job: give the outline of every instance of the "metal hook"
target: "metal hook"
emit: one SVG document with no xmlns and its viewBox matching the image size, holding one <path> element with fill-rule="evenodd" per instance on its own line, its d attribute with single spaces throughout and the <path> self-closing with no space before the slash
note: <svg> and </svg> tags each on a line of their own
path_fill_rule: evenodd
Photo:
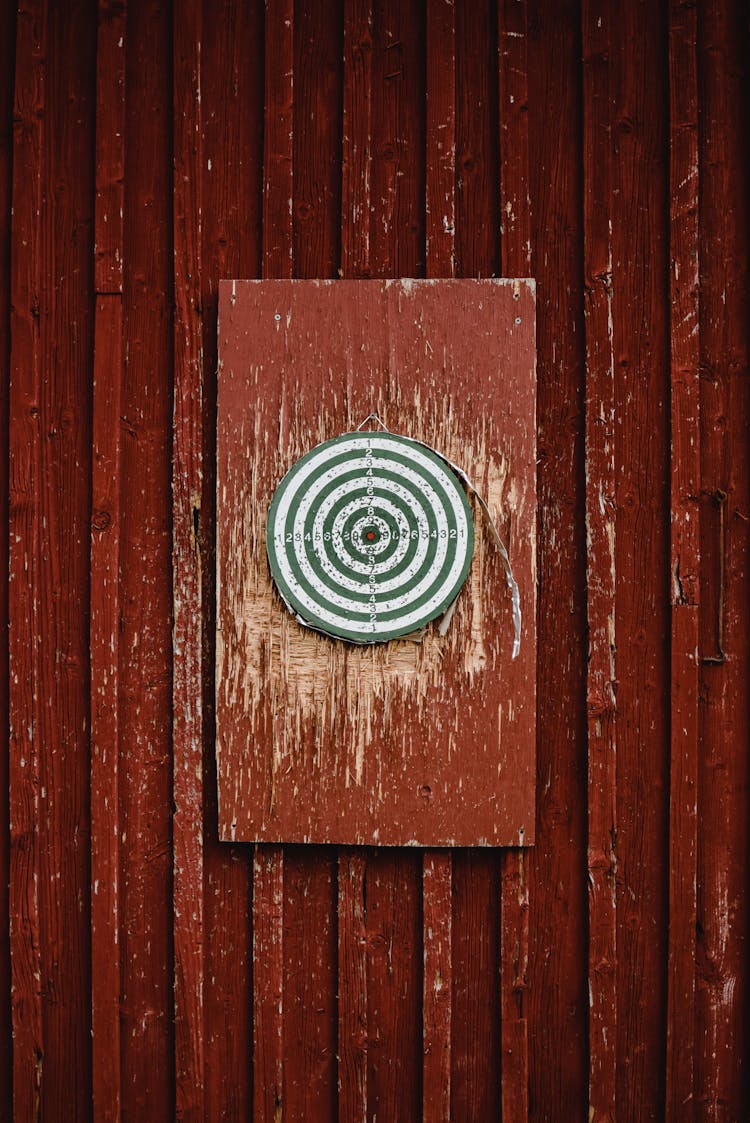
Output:
<svg viewBox="0 0 750 1123">
<path fill-rule="evenodd" d="M 388 428 L 376 413 L 372 412 L 356 427 L 355 431 L 358 432 L 370 421 L 376 422 L 384 432 L 389 432 Z"/>
</svg>

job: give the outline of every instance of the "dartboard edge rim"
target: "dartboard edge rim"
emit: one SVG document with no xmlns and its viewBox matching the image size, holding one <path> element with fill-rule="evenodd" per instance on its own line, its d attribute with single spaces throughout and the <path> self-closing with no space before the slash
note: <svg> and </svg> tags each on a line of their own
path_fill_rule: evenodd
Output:
<svg viewBox="0 0 750 1123">
<path fill-rule="evenodd" d="M 265 533 L 266 552 L 273 582 L 283 602 L 296 619 L 307 628 L 330 638 L 365 646 L 384 643 L 414 634 L 443 614 L 455 600 L 466 582 L 473 558 L 475 542 L 473 514 L 460 477 L 448 460 L 433 448 L 416 439 L 392 432 L 369 432 L 351 431 L 319 443 L 295 460 L 276 485 L 267 511 Z M 427 614 L 400 627 L 386 629 L 375 634 L 338 626 L 311 611 L 300 599 L 284 575 L 276 555 L 277 547 L 275 541 L 276 513 L 290 484 L 309 462 L 324 450 L 365 438 L 412 447 L 440 470 L 434 480 L 450 505 L 449 487 L 457 498 L 465 520 L 466 536 L 464 554 L 458 574 L 451 582 L 446 593 L 432 606 Z M 293 548 L 283 553 L 291 570 L 291 557 L 299 564 L 299 556 Z M 450 554 L 447 550 L 441 569 L 433 580 L 433 585 L 446 569 L 450 575 L 451 565 L 444 565 Z M 330 604 L 327 597 L 321 597 L 321 589 L 310 587 L 316 595 Z M 435 515 L 434 507 L 428 505 L 424 508 Z M 429 594 L 430 585 L 417 600 Z M 410 608 L 399 609 L 401 615 Z"/>
</svg>

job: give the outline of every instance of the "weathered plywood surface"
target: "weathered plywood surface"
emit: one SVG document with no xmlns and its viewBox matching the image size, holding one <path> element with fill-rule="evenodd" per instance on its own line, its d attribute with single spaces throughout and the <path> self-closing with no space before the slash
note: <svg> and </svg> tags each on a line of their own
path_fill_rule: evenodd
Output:
<svg viewBox="0 0 750 1123">
<path fill-rule="evenodd" d="M 515 845 L 533 842 L 535 733 L 535 423 L 534 294 L 532 282 L 487 280 L 427 282 L 225 282 L 220 291 L 218 430 L 218 502 L 217 747 L 221 836 L 227 839 L 416 845 Z M 433 627 L 421 644 L 399 642 L 360 648 L 304 630 L 286 610 L 271 585 L 264 545 L 266 511 L 276 484 L 296 459 L 315 444 L 356 427 L 373 410 L 392 431 L 426 441 L 464 468 L 485 498 L 506 539 L 521 592 L 523 628 L 520 656 L 512 662 L 513 620 L 500 557 L 478 509 L 474 562 L 448 633 L 442 639 Z"/>
</svg>

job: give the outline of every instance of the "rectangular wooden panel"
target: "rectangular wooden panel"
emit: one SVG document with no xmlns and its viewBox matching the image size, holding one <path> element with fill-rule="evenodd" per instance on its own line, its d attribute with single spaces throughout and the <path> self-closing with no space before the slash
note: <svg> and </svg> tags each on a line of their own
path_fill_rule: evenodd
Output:
<svg viewBox="0 0 750 1123">
<path fill-rule="evenodd" d="M 221 834 L 224 839 L 399 845 L 515 845 L 533 842 L 535 706 L 535 394 L 534 291 L 532 281 L 450 281 L 432 282 L 226 282 L 220 288 L 218 427 L 218 503 L 217 748 Z M 508 544 L 520 590 L 523 624 L 519 657 L 512 660 L 513 622 L 500 554 L 478 506 L 475 510 L 475 549 L 471 573 L 445 637 L 433 625 L 420 644 L 398 640 L 376 646 L 354 646 L 302 628 L 272 588 L 265 550 L 265 514 L 278 481 L 301 455 L 320 442 L 355 428 L 374 410 L 391 431 L 429 443 L 465 470 L 483 495 Z"/>
</svg>

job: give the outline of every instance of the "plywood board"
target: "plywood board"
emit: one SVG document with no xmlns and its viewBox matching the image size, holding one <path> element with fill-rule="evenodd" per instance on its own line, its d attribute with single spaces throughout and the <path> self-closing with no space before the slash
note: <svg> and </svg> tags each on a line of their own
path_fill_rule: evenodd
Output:
<svg viewBox="0 0 750 1123">
<path fill-rule="evenodd" d="M 485 280 L 402 281 L 229 281 L 220 287 L 217 473 L 217 750 L 220 836 L 237 840 L 396 845 L 523 845 L 533 842 L 535 753 L 535 549 L 536 535 L 534 282 Z M 394 432 L 429 444 L 464 470 L 484 497 L 507 546 L 520 591 L 523 622 L 519 656 L 512 660 L 514 623 L 501 558 L 479 505 L 474 500 L 475 546 L 472 566 L 445 637 L 432 624 L 419 644 L 405 639 L 360 647 L 306 630 L 285 607 L 272 584 L 265 548 L 265 520 L 276 485 L 296 460 L 319 443 L 355 429 L 372 411 Z"/>
</svg>

